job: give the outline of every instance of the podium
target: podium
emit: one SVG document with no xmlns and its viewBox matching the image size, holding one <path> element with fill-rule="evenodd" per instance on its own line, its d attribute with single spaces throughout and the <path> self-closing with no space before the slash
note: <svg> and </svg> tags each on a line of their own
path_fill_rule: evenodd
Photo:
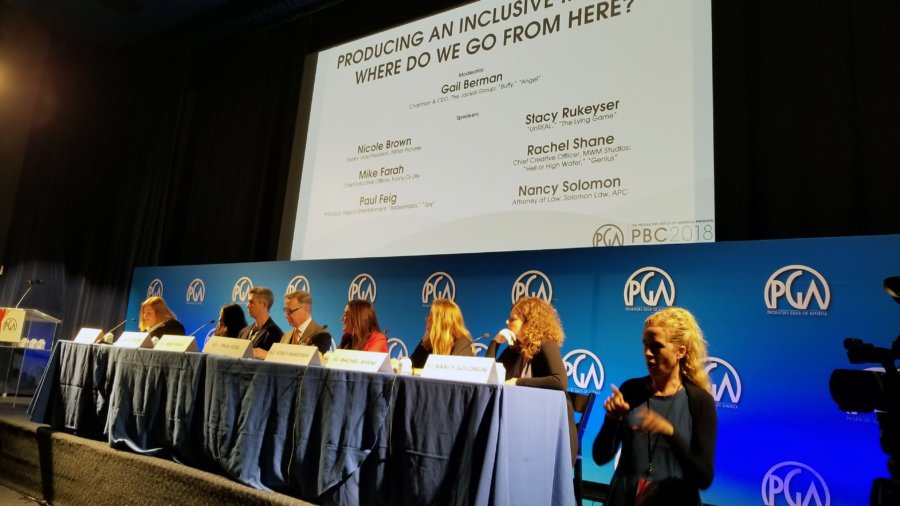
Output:
<svg viewBox="0 0 900 506">
<path fill-rule="evenodd" d="M 12 393 L 17 398 L 20 394 L 29 396 L 33 395 L 41 379 L 54 343 L 57 329 L 62 321 L 35 309 L 0 308 L 0 382 L 0 395 L 5 398 Z"/>
</svg>

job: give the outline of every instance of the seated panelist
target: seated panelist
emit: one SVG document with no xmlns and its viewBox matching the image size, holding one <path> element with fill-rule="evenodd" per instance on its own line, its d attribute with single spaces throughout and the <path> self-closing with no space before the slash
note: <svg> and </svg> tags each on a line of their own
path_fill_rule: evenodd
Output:
<svg viewBox="0 0 900 506">
<path fill-rule="evenodd" d="M 163 298 L 156 296 L 151 296 L 144 301 L 141 305 L 139 324 L 140 331 L 148 333 L 155 343 L 164 335 L 185 335 L 185 329 L 182 323 L 177 320 L 176 316 L 168 307 Z"/>
<path fill-rule="evenodd" d="M 554 307 L 538 297 L 526 297 L 518 300 L 511 309 L 506 329 L 497 335 L 488 347 L 487 356 L 493 358 L 501 344 L 508 343 L 511 337 L 512 342 L 500 355 L 497 361 L 504 365 L 506 372 L 506 384 L 567 391 L 567 375 L 560 348 L 565 338 L 559 317 Z M 567 402 L 568 408 L 571 453 L 573 465 L 578 448 L 577 433 L 574 423 L 574 414 L 571 402 Z"/>
<path fill-rule="evenodd" d="M 243 309 L 238 304 L 230 303 L 221 307 L 217 325 L 213 335 L 225 337 L 237 338 L 240 332 L 247 324 Z"/>
<path fill-rule="evenodd" d="M 438 299 L 433 302 L 426 319 L 425 335 L 410 357 L 413 369 L 423 368 L 430 354 L 462 356 L 470 357 L 475 355 L 471 335 L 465 326 L 463 316 L 459 307 L 455 302 L 445 299 Z"/>
<path fill-rule="evenodd" d="M 287 344 L 316 346 L 322 354 L 328 352 L 332 344 L 332 336 L 326 329 L 313 320 L 311 313 L 312 305 L 312 296 L 306 291 L 294 291 L 285 296 L 284 314 L 291 328 L 282 337 L 280 342 Z"/>
<path fill-rule="evenodd" d="M 272 344 L 278 341 L 283 334 L 282 330 L 275 323 L 270 316 L 270 311 L 274 301 L 274 295 L 271 289 L 264 287 L 254 287 L 249 290 L 249 299 L 247 303 L 248 313 L 255 322 L 242 329 L 237 338 L 250 340 L 254 358 L 261 359 L 265 357 Z"/>
<path fill-rule="evenodd" d="M 388 352 L 386 335 L 381 330 L 373 307 L 370 302 L 359 300 L 354 300 L 348 302 L 342 317 L 343 335 L 338 348 L 343 349 L 378 352 Z"/>
</svg>

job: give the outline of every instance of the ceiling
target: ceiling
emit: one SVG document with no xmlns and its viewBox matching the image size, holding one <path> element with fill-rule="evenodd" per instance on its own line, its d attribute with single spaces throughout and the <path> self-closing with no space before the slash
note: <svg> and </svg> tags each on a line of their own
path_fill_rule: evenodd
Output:
<svg viewBox="0 0 900 506">
<path fill-rule="evenodd" d="M 336 3 L 328 0 L 0 0 L 26 11 L 62 31 L 104 46 L 115 47 L 129 46 L 170 32 L 190 30 L 194 27 L 200 32 L 235 30 L 252 27 L 278 16 L 311 10 L 325 4 Z"/>
</svg>

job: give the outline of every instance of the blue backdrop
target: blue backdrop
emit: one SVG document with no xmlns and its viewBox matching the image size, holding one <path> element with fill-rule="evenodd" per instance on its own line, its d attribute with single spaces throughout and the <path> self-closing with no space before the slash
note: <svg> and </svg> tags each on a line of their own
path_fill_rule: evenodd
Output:
<svg viewBox="0 0 900 506">
<path fill-rule="evenodd" d="M 778 505 L 795 504 L 834 505 L 867 503 L 872 479 L 887 476 L 886 457 L 879 448 L 878 426 L 873 415 L 840 412 L 830 397 L 827 381 L 833 368 L 867 368 L 848 364 L 842 339 L 853 336 L 888 347 L 900 329 L 900 307 L 882 291 L 882 279 L 899 274 L 900 235 L 887 236 L 563 250 L 393 258 L 301 261 L 135 268 L 127 316 L 138 318 L 140 302 L 150 295 L 162 295 L 189 332 L 217 316 L 220 306 L 233 301 L 244 304 L 250 286 L 267 286 L 277 293 L 273 318 L 286 330 L 279 294 L 296 289 L 308 289 L 314 298 L 313 316 L 339 338 L 341 313 L 347 300 L 358 298 L 373 300 L 382 328 L 387 329 L 393 356 L 411 352 L 421 337 L 428 308 L 435 297 L 453 298 L 461 307 L 473 337 L 502 329 L 513 300 L 525 294 L 549 298 L 558 309 L 567 337 L 563 347 L 571 389 L 595 390 L 603 400 L 624 379 L 645 375 L 640 334 L 644 320 L 653 310 L 675 304 L 695 312 L 710 344 L 710 372 L 718 405 L 719 427 L 715 482 L 703 495 L 705 501 L 721 505 L 755 504 Z M 600 404 L 585 435 L 585 480 L 608 483 L 614 465 L 596 466 L 589 457 L 590 447 L 603 419 Z M 212 326 L 201 331 L 198 342 L 202 347 Z"/>
</svg>

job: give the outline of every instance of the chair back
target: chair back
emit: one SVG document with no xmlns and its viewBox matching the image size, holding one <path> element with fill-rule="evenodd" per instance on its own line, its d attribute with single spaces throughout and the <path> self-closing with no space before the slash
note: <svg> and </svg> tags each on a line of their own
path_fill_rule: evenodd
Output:
<svg viewBox="0 0 900 506">
<path fill-rule="evenodd" d="M 567 393 L 573 408 L 573 412 L 581 416 L 576 417 L 577 440 L 579 444 L 579 450 L 580 450 L 583 433 L 588 423 L 590 416 L 596 397 L 596 393 L 592 392 L 585 394 L 569 391 Z"/>
</svg>

